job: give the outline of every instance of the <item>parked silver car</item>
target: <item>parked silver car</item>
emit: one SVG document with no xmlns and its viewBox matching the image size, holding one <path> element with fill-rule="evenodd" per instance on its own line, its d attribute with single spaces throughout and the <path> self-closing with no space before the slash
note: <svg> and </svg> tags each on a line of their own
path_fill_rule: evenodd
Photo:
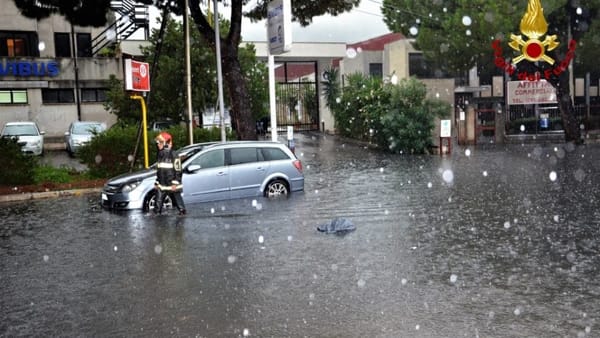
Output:
<svg viewBox="0 0 600 338">
<path fill-rule="evenodd" d="M 75 121 L 70 124 L 68 130 L 64 133 L 65 137 L 65 143 L 67 152 L 72 156 L 84 145 L 90 141 L 95 135 L 102 132 L 106 130 L 106 126 L 103 122 L 87 121 Z"/>
<path fill-rule="evenodd" d="M 1 137 L 9 137 L 18 139 L 17 143 L 21 148 L 22 152 L 35 155 L 43 155 L 44 149 L 44 131 L 40 131 L 40 130 L 35 122 L 7 122 L 4 127 L 1 134 Z"/>
<path fill-rule="evenodd" d="M 269 197 L 286 196 L 292 192 L 302 191 L 304 187 L 304 179 L 301 162 L 288 147 L 281 143 L 264 141 L 238 141 L 224 143 L 191 145 L 178 151 L 183 163 L 183 200 L 187 204 L 238 198 L 265 196 Z M 109 180 L 103 188 L 101 195 L 102 206 L 109 209 L 139 209 L 150 210 L 154 208 L 155 200 L 154 184 L 156 177 L 156 170 L 152 168 L 146 170 L 122 175 Z M 172 207 L 171 201 L 167 199 L 164 207 Z"/>
</svg>

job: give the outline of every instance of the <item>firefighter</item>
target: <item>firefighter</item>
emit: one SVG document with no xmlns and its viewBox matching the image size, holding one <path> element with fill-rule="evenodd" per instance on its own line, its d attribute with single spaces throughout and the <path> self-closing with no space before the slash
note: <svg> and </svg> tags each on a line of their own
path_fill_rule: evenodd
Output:
<svg viewBox="0 0 600 338">
<path fill-rule="evenodd" d="M 155 183 L 156 197 L 156 202 L 154 210 L 155 214 L 161 214 L 164 201 L 167 196 L 170 196 L 174 206 L 178 209 L 180 215 L 184 215 L 186 212 L 185 206 L 181 194 L 183 189 L 182 182 L 182 168 L 180 158 L 175 155 L 172 148 L 172 138 L 170 134 L 166 132 L 161 132 L 155 139 L 158 151 L 157 158 L 157 178 Z"/>
</svg>

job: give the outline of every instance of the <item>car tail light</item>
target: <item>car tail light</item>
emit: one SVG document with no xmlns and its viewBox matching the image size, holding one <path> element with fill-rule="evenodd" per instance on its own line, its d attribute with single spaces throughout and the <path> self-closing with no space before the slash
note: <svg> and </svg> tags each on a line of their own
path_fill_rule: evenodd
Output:
<svg viewBox="0 0 600 338">
<path fill-rule="evenodd" d="M 293 164 L 300 173 L 302 173 L 303 170 L 301 161 L 297 159 L 293 161 Z"/>
</svg>

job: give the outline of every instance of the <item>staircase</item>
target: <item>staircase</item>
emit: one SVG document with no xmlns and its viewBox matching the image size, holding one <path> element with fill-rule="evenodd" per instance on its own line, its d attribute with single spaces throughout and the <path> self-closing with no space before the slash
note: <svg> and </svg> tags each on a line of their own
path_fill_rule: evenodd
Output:
<svg viewBox="0 0 600 338">
<path fill-rule="evenodd" d="M 144 38 L 148 40 L 149 30 L 149 13 L 146 5 L 137 4 L 135 0 L 114 0 L 110 2 L 110 9 L 116 13 L 116 20 L 98 35 L 92 39 L 92 55 L 96 56 L 105 48 L 111 48 L 115 46 L 121 41 L 126 39 L 141 28 L 144 29 Z"/>
</svg>

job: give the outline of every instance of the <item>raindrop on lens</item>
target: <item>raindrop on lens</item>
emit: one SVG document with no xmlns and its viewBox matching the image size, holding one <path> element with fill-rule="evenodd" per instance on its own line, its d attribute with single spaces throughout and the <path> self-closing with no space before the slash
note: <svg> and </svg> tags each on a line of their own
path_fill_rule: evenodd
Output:
<svg viewBox="0 0 600 338">
<path fill-rule="evenodd" d="M 156 245 L 154 248 L 155 253 L 157 254 L 161 254 L 162 250 L 162 246 L 160 245 Z"/>
<path fill-rule="evenodd" d="M 471 153 L 470 149 L 466 149 L 465 151 L 465 155 L 468 156 L 472 155 L 471 154 Z"/>
<path fill-rule="evenodd" d="M 557 175 L 556 172 L 552 171 L 551 173 L 550 171 L 549 178 L 551 181 L 555 181 L 557 179 Z"/>
<path fill-rule="evenodd" d="M 45 43 L 46 42 L 40 41 L 38 45 L 38 50 L 40 51 L 44 51 L 46 46 Z"/>
<path fill-rule="evenodd" d="M 454 178 L 453 171 L 448 169 L 444 171 L 442 175 L 443 179 L 446 183 L 452 183 Z"/>
<path fill-rule="evenodd" d="M 463 25 L 468 26 L 470 26 L 472 22 L 471 18 L 468 16 L 464 16 L 463 15 L 462 20 Z"/>
<path fill-rule="evenodd" d="M 235 263 L 237 259 L 236 256 L 231 255 L 229 256 L 228 256 L 227 260 L 229 264 L 231 264 Z"/>
<path fill-rule="evenodd" d="M 488 175 L 487 171 L 483 171 L 483 176 L 485 177 L 489 176 Z"/>
<path fill-rule="evenodd" d="M 409 29 L 409 33 L 414 36 L 416 36 L 418 33 L 418 28 L 414 26 L 413 26 Z"/>
<path fill-rule="evenodd" d="M 44 262 L 48 262 L 49 260 L 49 256 L 48 255 L 44 255 L 43 258 Z"/>
<path fill-rule="evenodd" d="M 525 126 L 523 125 L 520 126 L 520 131 L 523 132 L 525 131 Z"/>
<path fill-rule="evenodd" d="M 427 186 L 428 188 L 432 188 L 432 183 L 430 182 L 428 182 Z"/>
<path fill-rule="evenodd" d="M 128 159 L 129 162 L 133 162 L 134 158 L 133 155 L 128 155 L 127 159 Z"/>
<path fill-rule="evenodd" d="M 98 154 L 98 155 L 95 156 L 95 160 L 96 164 L 100 164 L 102 161 L 102 156 Z"/>
<path fill-rule="evenodd" d="M 450 277 L 450 282 L 454 284 L 455 283 L 456 283 L 458 277 L 456 276 L 458 275 L 452 274 Z"/>
<path fill-rule="evenodd" d="M 357 53 L 355 49 L 353 48 L 348 48 L 346 51 L 346 56 L 351 59 L 356 57 L 357 55 Z"/>
<path fill-rule="evenodd" d="M 511 228 L 509 227 L 511 226 L 509 221 L 506 221 L 504 224 L 504 228 L 507 229 Z"/>
<path fill-rule="evenodd" d="M 261 234 L 258 239 L 258 242 L 262 244 L 263 242 L 264 244 L 264 238 Z"/>
<path fill-rule="evenodd" d="M 107 40 L 112 41 L 114 41 L 116 38 L 116 33 L 114 29 L 110 29 L 108 30 L 107 30 L 105 35 Z"/>
</svg>

